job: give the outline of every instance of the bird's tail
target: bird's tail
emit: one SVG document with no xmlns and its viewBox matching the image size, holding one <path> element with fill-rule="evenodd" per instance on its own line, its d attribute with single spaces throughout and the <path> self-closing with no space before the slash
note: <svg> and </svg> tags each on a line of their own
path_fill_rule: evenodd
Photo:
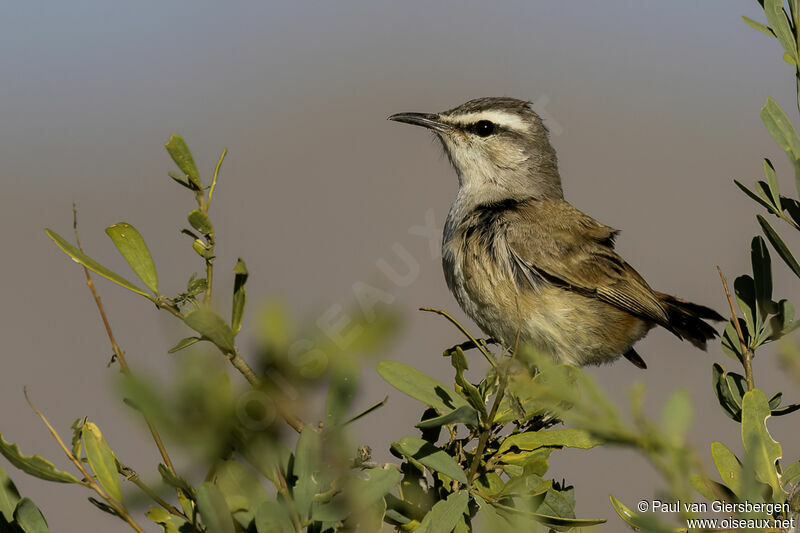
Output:
<svg viewBox="0 0 800 533">
<path fill-rule="evenodd" d="M 670 330 L 679 337 L 688 340 L 698 348 L 705 350 L 707 341 L 719 336 L 717 330 L 704 320 L 721 321 L 725 320 L 719 313 L 707 307 L 689 302 L 663 293 L 656 293 L 668 316 Z"/>
</svg>

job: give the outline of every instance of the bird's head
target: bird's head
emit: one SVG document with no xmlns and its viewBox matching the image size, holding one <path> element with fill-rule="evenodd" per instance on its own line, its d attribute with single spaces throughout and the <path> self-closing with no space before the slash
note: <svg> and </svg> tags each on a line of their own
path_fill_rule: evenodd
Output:
<svg viewBox="0 0 800 533">
<path fill-rule="evenodd" d="M 434 132 L 441 141 L 448 156 L 458 175 L 460 187 L 487 198 L 531 196 L 542 198 L 559 198 L 563 196 L 557 165 L 556 155 L 549 141 L 547 129 L 542 120 L 531 108 L 529 102 L 503 97 L 489 97 L 472 100 L 450 110 L 438 113 L 400 113 L 389 116 L 390 120 L 422 126 Z"/>
</svg>

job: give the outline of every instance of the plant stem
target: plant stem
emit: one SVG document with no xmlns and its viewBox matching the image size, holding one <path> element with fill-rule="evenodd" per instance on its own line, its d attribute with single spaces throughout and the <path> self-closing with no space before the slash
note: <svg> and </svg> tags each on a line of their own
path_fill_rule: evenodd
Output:
<svg viewBox="0 0 800 533">
<path fill-rule="evenodd" d="M 116 341 L 100 297 L 95 288 L 92 278 L 88 269 L 83 267 L 84 272 L 87 280 L 87 284 L 94 299 L 102 320 L 114 354 L 119 363 L 121 372 L 129 378 L 132 374 L 126 360 L 124 352 L 120 347 Z M 159 433 L 150 419 L 145 413 L 140 411 L 144 418 L 160 454 L 166 465 L 172 473 L 175 473 L 174 467 L 161 438 Z M 77 212 L 75 204 L 73 204 L 73 227 L 78 247 L 83 252 L 77 227 Z"/>
<path fill-rule="evenodd" d="M 755 388 L 752 367 L 753 352 L 746 344 L 744 337 L 735 309 L 733 301 L 727 282 L 726 278 L 718 265 L 717 269 L 722 282 L 725 293 L 728 301 L 732 316 L 732 321 L 736 329 L 742 355 L 742 364 L 744 368 L 746 381 L 748 386 L 748 390 L 752 390 Z"/>
<path fill-rule="evenodd" d="M 59 445 L 70 460 L 78 469 L 86 481 L 86 485 L 97 493 L 114 511 L 138 533 L 145 533 L 144 531 L 127 512 L 124 508 L 111 498 L 105 492 L 94 480 L 91 474 L 85 469 L 83 465 L 71 452 L 66 446 L 60 436 L 40 410 L 34 406 L 29 397 L 26 390 L 24 390 L 25 399 L 34 412 L 40 417 Z"/>
<path fill-rule="evenodd" d="M 136 472 L 127 466 L 120 463 L 121 472 L 127 480 L 133 483 L 142 490 L 145 494 L 162 507 L 172 514 L 188 520 L 185 514 L 161 498 L 149 487 L 144 483 L 141 480 Z"/>
<path fill-rule="evenodd" d="M 505 373 L 503 373 L 500 378 L 496 395 L 491 409 L 485 425 L 481 434 L 479 440 L 467 477 L 468 485 L 471 486 L 473 479 L 476 477 L 482 456 L 484 452 L 490 435 L 492 431 L 493 422 L 501 402 L 504 396 L 507 380 Z"/>
<path fill-rule="evenodd" d="M 453 324 L 478 348 L 493 368 L 497 369 L 497 364 L 492 354 L 488 351 L 483 343 L 479 343 L 461 324 L 445 311 L 434 308 L 428 308 L 424 307 L 419 309 L 422 311 L 430 312 L 441 315 L 447 319 Z"/>
</svg>

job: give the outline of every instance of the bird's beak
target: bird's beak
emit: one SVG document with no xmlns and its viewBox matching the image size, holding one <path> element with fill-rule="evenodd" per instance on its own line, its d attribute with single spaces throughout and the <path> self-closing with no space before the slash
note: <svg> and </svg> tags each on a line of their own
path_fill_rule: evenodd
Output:
<svg viewBox="0 0 800 533">
<path fill-rule="evenodd" d="M 438 114 L 426 113 L 419 113 L 410 112 L 406 113 L 399 113 L 389 116 L 388 120 L 411 124 L 421 126 L 439 133 L 449 133 L 453 130 L 452 126 L 441 121 Z"/>
</svg>

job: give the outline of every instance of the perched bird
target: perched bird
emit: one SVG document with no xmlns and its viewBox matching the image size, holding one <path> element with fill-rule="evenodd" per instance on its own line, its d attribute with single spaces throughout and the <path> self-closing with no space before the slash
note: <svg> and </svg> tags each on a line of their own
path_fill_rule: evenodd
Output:
<svg viewBox="0 0 800 533">
<path fill-rule="evenodd" d="M 447 284 L 463 310 L 490 336 L 511 345 L 518 339 L 561 362 L 580 365 L 605 363 L 623 356 L 643 369 L 647 366 L 632 346 L 657 324 L 704 350 L 707 341 L 717 336 L 716 330 L 703 319 L 724 320 L 716 311 L 652 289 L 642 277 L 614 251 L 614 240 L 618 231 L 591 218 L 564 200 L 555 150 L 550 144 L 547 127 L 527 102 L 511 98 L 478 98 L 441 113 L 400 113 L 387 117 L 391 120 L 425 127 L 437 135 L 458 175 L 459 190 L 446 220 L 442 244 L 443 266 Z"/>
</svg>

